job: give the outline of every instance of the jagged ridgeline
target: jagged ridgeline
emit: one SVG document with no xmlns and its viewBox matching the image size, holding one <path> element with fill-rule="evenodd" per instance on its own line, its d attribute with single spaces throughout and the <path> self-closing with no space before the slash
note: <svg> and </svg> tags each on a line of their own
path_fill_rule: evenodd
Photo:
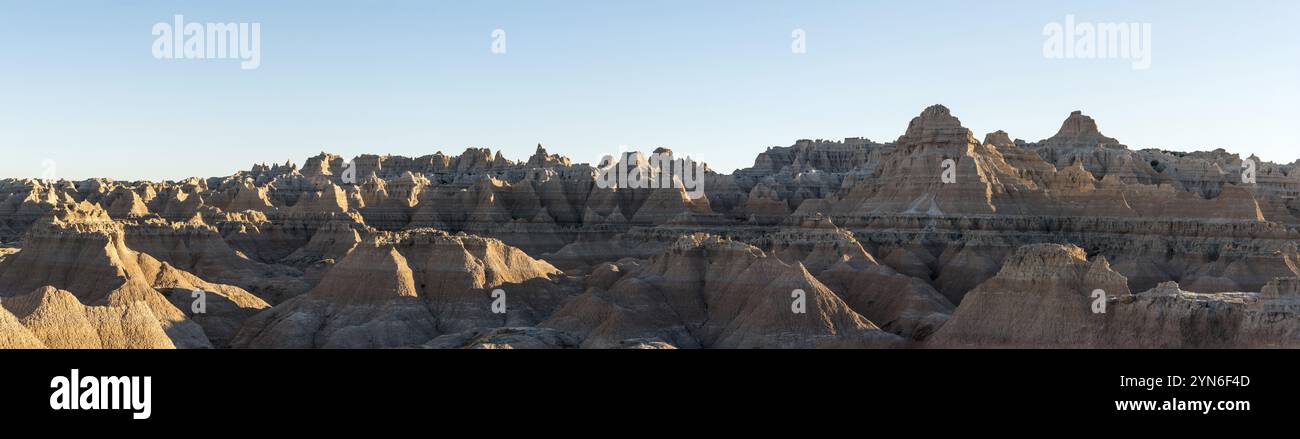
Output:
<svg viewBox="0 0 1300 439">
<path fill-rule="evenodd" d="M 945 107 L 927 107 L 894 142 L 805 140 L 759 152 L 753 166 L 727 175 L 703 168 L 702 196 L 677 183 L 635 188 L 597 184 L 602 164 L 575 163 L 541 147 L 526 161 L 512 161 L 485 148 L 456 155 L 341 157 L 323 153 L 298 165 L 258 165 L 230 176 L 165 182 L 0 180 L 0 346 L 27 348 L 316 348 L 320 347 L 543 348 L 1238 347 L 1300 346 L 1299 163 L 1275 164 L 1221 150 L 1191 153 L 1131 148 L 1101 133 L 1095 120 L 1076 110 L 1051 138 L 1027 143 L 999 130 L 979 139 Z M 662 172 L 646 154 L 630 154 L 616 165 L 657 178 Z"/>
</svg>

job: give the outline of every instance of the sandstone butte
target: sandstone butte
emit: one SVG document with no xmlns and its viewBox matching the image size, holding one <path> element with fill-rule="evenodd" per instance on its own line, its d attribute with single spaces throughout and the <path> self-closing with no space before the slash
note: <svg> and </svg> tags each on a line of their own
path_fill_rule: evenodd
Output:
<svg viewBox="0 0 1300 439">
<path fill-rule="evenodd" d="M 683 188 L 612 188 L 596 185 L 597 169 L 538 148 L 531 158 L 515 162 L 485 148 L 415 157 L 364 155 L 349 160 L 325 152 L 298 165 L 257 165 L 229 176 L 158 182 L 91 179 L 82 181 L 0 180 L 0 347 L 13 348 L 826 348 L 1065 347 L 1199 348 L 1300 347 L 1300 200 L 1300 162 L 1274 164 L 1220 150 L 1193 153 L 1131 148 L 1101 133 L 1095 120 L 1076 110 L 1049 139 L 1029 143 L 998 130 L 979 139 L 942 105 L 925 108 L 893 142 L 806 140 L 760 152 L 751 166 L 728 175 L 706 170 L 703 198 L 691 198 Z M 654 175 L 644 155 L 634 154 L 620 166 Z M 1243 162 L 1255 165 L 1254 181 L 1243 177 Z"/>
</svg>

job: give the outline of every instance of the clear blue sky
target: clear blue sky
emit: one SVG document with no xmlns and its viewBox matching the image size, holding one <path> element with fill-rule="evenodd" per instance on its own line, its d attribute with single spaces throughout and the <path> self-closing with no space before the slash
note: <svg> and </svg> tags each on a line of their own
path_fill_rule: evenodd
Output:
<svg viewBox="0 0 1300 439">
<path fill-rule="evenodd" d="M 289 2 L 215 1 L 65 2 L 0 0 L 0 177 L 38 177 L 44 160 L 55 160 L 58 176 L 167 179 L 227 175 L 258 162 L 301 161 L 318 152 L 423 155 L 438 150 L 455 154 L 470 146 L 502 149 L 509 158 L 525 159 L 539 142 L 580 162 L 593 162 L 622 145 L 648 150 L 661 145 L 692 154 L 723 170 L 747 166 L 766 146 L 789 145 L 796 139 L 865 136 L 878 141 L 894 140 L 926 105 L 944 103 L 978 135 L 998 129 L 1030 141 L 1050 136 L 1072 109 L 1095 116 L 1105 133 L 1131 146 L 1185 150 L 1221 148 L 1287 163 L 1299 157 L 1300 90 L 1299 1 L 760 1 L 605 1 Z M 258 22 L 262 24 L 260 69 L 241 71 L 237 61 L 168 61 L 153 59 L 151 28 L 177 14 L 202 22 Z M 1043 27 L 1070 14 L 1084 22 L 1136 22 L 1152 24 L 1152 64 L 1149 70 L 1133 70 L 1128 60 L 1050 60 L 1043 57 Z M 790 33 L 797 28 L 807 32 L 807 54 L 792 55 Z M 492 30 L 507 31 L 507 54 L 490 53 Z"/>
</svg>

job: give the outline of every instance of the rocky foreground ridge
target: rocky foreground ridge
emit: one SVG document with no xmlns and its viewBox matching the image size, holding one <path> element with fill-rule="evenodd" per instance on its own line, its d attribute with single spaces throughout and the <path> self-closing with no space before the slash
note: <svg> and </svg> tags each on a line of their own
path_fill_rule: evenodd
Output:
<svg viewBox="0 0 1300 439">
<path fill-rule="evenodd" d="M 323 153 L 302 164 L 258 165 L 230 176 L 169 182 L 0 180 L 0 347 L 21 348 L 841 348 L 940 347 L 1300 347 L 1299 161 L 1280 165 L 1219 150 L 1189 153 L 1131 148 L 1101 133 L 1094 119 L 1072 112 L 1052 138 L 1027 143 L 999 130 L 979 139 L 945 108 L 927 107 L 894 142 L 805 140 L 759 153 L 753 166 L 728 175 L 705 170 L 701 198 L 681 187 L 617 188 L 596 184 L 601 167 L 575 162 L 541 148 L 524 162 L 474 147 L 459 155 L 341 157 Z M 658 175 L 646 154 L 620 157 L 624 171 Z"/>
</svg>

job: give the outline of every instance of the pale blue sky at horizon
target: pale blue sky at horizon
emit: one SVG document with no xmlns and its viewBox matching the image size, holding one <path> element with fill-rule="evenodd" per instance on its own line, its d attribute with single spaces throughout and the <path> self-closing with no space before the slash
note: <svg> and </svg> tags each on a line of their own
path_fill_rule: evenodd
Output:
<svg viewBox="0 0 1300 439">
<path fill-rule="evenodd" d="M 263 2 L 241 1 L 44 2 L 0 0 L 0 149 L 0 177 L 41 177 L 44 161 L 53 160 L 61 178 L 174 179 L 228 175 L 261 162 L 301 162 L 316 153 L 422 155 L 485 146 L 516 160 L 528 158 L 538 142 L 579 162 L 593 162 L 623 146 L 647 151 L 662 146 L 696 157 L 725 172 L 751 165 L 757 152 L 805 138 L 894 140 L 926 105 L 943 103 L 979 137 L 999 129 L 1031 142 L 1053 135 L 1070 111 L 1081 110 L 1097 119 L 1102 132 L 1132 147 L 1190 151 L 1218 148 L 1288 164 L 1300 157 L 1294 129 L 1300 119 L 1300 40 L 1291 31 L 1300 19 L 1300 1 L 1116 1 L 733 1 Z M 153 25 L 179 14 L 193 22 L 261 22 L 261 66 L 242 71 L 237 60 L 158 60 L 151 55 Z M 1135 71 L 1127 59 L 1045 59 L 1043 27 L 1070 14 L 1079 22 L 1151 23 L 1151 68 Z M 791 54 L 791 31 L 805 30 L 807 54 Z M 507 53 L 491 54 L 492 30 L 505 29 Z"/>
</svg>

